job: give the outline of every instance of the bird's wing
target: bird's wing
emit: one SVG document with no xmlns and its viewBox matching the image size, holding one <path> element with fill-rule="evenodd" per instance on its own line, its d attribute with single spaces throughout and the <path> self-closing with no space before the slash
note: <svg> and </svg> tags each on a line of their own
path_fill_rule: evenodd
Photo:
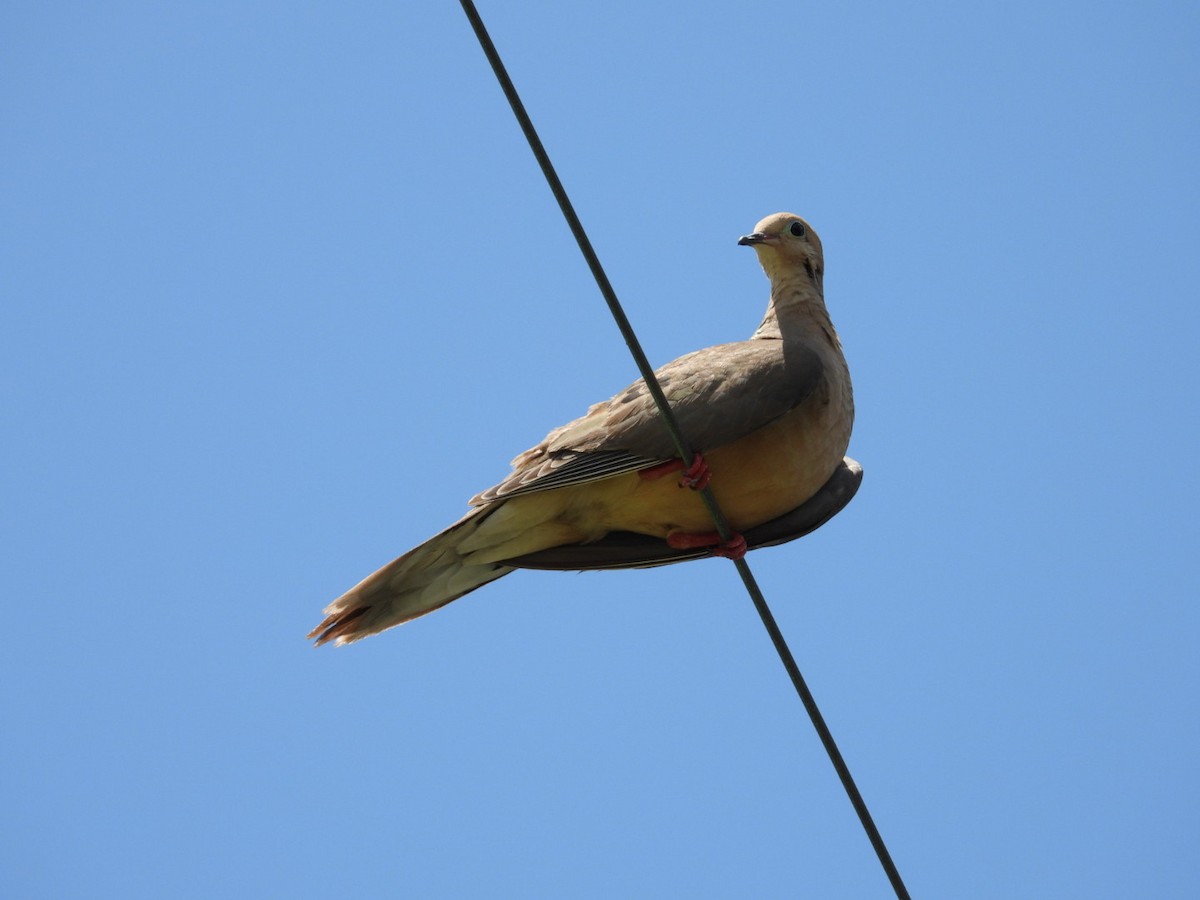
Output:
<svg viewBox="0 0 1200 900">
<path fill-rule="evenodd" d="M 715 346 L 685 355 L 655 372 L 686 440 L 699 452 L 708 452 L 757 431 L 804 401 L 820 383 L 825 373 L 818 353 L 802 343 L 775 339 L 758 339 Z M 674 457 L 677 452 L 644 381 L 639 380 L 611 399 L 592 406 L 585 415 L 551 432 L 541 443 L 512 460 L 513 472 L 504 481 L 472 498 L 472 506 L 506 497 L 588 482 L 647 467 Z"/>
</svg>

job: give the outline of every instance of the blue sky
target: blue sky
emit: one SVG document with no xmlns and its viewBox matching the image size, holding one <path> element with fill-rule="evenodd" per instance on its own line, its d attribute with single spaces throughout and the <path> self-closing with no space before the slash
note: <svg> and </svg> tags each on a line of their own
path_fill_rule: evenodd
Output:
<svg viewBox="0 0 1200 900">
<path fill-rule="evenodd" d="M 302 638 L 334 595 L 462 514 L 468 496 L 502 478 L 511 457 L 637 374 L 457 4 L 10 4 L 0 16 L 0 384 L 6 448 L 0 474 L 0 574 L 10 633 L 0 660 L 0 878 L 10 896 L 887 897 L 889 888 L 733 569 L 721 559 L 634 573 L 517 573 L 421 621 L 347 649 L 312 649 Z M 766 304 L 766 279 L 737 237 L 779 209 L 806 215 L 826 245 L 826 296 L 854 374 L 858 417 L 850 452 L 867 471 L 855 502 L 816 535 L 748 557 L 914 896 L 956 898 L 1195 897 L 1198 818 L 1196 428 L 1200 12 L 1186 3 L 651 4 L 479 5 L 652 361 L 749 335 Z"/>
</svg>

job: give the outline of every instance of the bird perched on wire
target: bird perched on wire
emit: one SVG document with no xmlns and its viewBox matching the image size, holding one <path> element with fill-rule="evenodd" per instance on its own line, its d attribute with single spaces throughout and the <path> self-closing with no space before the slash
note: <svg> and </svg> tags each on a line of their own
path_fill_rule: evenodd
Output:
<svg viewBox="0 0 1200 900">
<path fill-rule="evenodd" d="M 854 493 L 862 470 L 851 460 L 844 461 L 855 413 L 849 371 L 823 298 L 823 245 L 802 217 L 780 212 L 762 219 L 738 244 L 753 247 L 770 282 L 770 298 L 764 318 L 749 340 L 693 351 L 655 372 L 684 435 L 700 451 L 692 461 L 675 460 L 672 442 L 643 380 L 589 409 L 584 416 L 551 432 L 541 443 L 515 458 L 509 478 L 471 499 L 471 510 L 456 523 L 372 574 L 326 607 L 326 618 L 309 635 L 318 644 L 351 642 L 426 614 L 520 567 L 589 569 L 655 565 L 712 553 L 737 558 L 749 547 L 781 542 L 813 529 L 839 510 Z M 709 486 L 735 535 L 727 542 L 718 537 L 706 507 L 691 489 Z"/>
</svg>

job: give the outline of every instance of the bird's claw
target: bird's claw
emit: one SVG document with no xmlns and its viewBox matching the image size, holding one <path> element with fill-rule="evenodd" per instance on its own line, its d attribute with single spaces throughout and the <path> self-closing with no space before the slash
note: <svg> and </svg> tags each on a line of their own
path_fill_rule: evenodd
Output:
<svg viewBox="0 0 1200 900">
<path fill-rule="evenodd" d="M 734 560 L 742 559 L 748 550 L 745 539 L 740 533 L 732 532 L 729 541 L 723 540 L 718 532 L 678 532 L 667 535 L 666 543 L 674 549 L 686 549 L 709 548 L 712 555 Z"/>
<path fill-rule="evenodd" d="M 711 473 L 707 463 L 701 454 L 697 452 L 694 456 L 691 465 L 685 469 L 679 483 L 681 487 L 687 487 L 697 491 L 706 487 L 711 479 Z"/>
<path fill-rule="evenodd" d="M 653 466 L 639 470 L 638 475 L 643 480 L 655 480 L 673 472 L 680 471 L 684 472 L 679 482 L 679 487 L 686 487 L 696 490 L 701 490 L 706 487 L 711 479 L 711 473 L 707 463 L 698 451 L 693 457 L 691 464 L 687 465 L 680 459 L 675 459 Z"/>
<path fill-rule="evenodd" d="M 747 551 L 747 544 L 745 538 L 739 533 L 733 532 L 729 541 L 723 541 L 712 549 L 712 555 L 736 561 L 742 559 L 745 555 Z"/>
</svg>

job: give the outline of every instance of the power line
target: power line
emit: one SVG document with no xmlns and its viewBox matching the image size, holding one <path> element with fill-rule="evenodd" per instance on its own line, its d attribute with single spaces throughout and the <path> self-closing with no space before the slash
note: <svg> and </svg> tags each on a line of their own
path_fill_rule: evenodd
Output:
<svg viewBox="0 0 1200 900">
<path fill-rule="evenodd" d="M 564 188 L 472 0 L 460 0 L 463 9 L 571 230 L 672 438 L 681 460 L 690 461 L 695 455 L 682 433 L 666 398 Z M 734 559 L 737 570 L 784 665 L 898 898 L 909 900 L 909 894 L 827 725 L 745 559 Z M 729 542 L 734 534 L 717 504 L 710 488 L 706 486 L 699 491 L 722 541 Z"/>
</svg>

